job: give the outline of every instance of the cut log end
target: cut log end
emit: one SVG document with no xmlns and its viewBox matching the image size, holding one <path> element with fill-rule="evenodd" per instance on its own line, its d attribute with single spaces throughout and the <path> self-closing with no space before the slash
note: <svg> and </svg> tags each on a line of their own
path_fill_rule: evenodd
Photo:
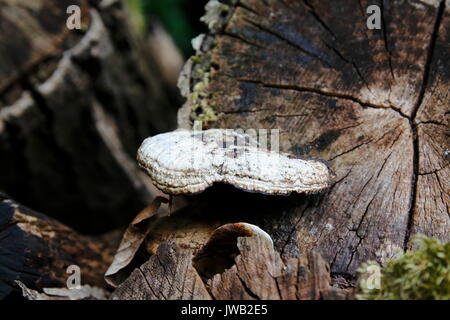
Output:
<svg viewBox="0 0 450 320">
<path fill-rule="evenodd" d="M 257 224 L 269 230 L 276 225 L 282 229 L 273 233 L 274 243 L 288 243 L 281 246 L 285 255 L 317 249 L 329 264 L 333 273 L 354 279 L 358 267 L 369 259 L 383 264 L 400 252 L 411 248 L 412 240 L 418 233 L 450 241 L 450 176 L 448 168 L 449 133 L 448 92 L 450 88 L 448 38 L 450 10 L 446 1 L 394 1 L 387 6 L 381 1 L 277 1 L 246 0 L 237 2 L 228 0 L 228 13 L 219 18 L 215 28 L 197 44 L 197 56 L 186 64 L 181 83 L 188 101 L 179 113 L 179 126 L 188 127 L 196 120 L 202 120 L 205 127 L 280 129 L 281 150 L 303 156 L 323 158 L 329 161 L 337 176 L 329 191 L 320 197 L 310 197 L 287 212 L 276 210 L 266 220 L 260 219 Z M 383 25 L 381 30 L 367 29 L 365 9 L 370 3 L 382 7 Z M 247 215 L 256 214 L 251 208 Z"/>
</svg>

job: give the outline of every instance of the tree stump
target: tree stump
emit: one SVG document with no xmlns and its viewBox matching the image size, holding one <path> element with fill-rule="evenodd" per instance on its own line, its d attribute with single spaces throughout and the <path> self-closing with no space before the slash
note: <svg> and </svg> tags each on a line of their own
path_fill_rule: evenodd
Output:
<svg viewBox="0 0 450 320">
<path fill-rule="evenodd" d="M 210 127 L 281 128 L 281 149 L 302 156 L 319 157 L 330 161 L 337 177 L 331 189 L 305 211 L 295 207 L 288 217 L 275 217 L 281 224 L 293 227 L 285 255 L 299 248 L 320 248 L 335 273 L 354 275 L 355 270 L 364 260 L 373 259 L 382 262 L 394 255 L 396 251 L 411 248 L 411 238 L 418 232 L 445 240 L 450 240 L 448 149 L 448 131 L 450 72 L 447 30 L 450 25 L 450 8 L 444 1 L 374 2 L 382 8 L 383 30 L 368 30 L 366 26 L 365 1 L 334 1 L 330 3 L 315 1 L 242 1 L 234 5 L 220 29 L 203 42 L 201 57 L 210 59 L 211 82 L 203 88 L 202 103 L 212 108 L 219 117 Z M 191 118 L 199 117 L 195 102 L 187 105 L 192 111 Z M 191 75 L 196 75 L 194 65 Z"/>
<path fill-rule="evenodd" d="M 201 249 L 215 228 L 225 223 L 244 222 L 255 224 L 271 235 L 276 249 L 284 262 L 304 258 L 316 250 L 329 265 L 332 277 L 329 281 L 334 287 L 354 287 L 358 267 L 367 260 L 374 260 L 382 264 L 404 251 L 413 248 L 413 237 L 418 233 L 450 241 L 449 192 L 450 181 L 449 162 L 449 125 L 450 54 L 449 49 L 450 7 L 448 1 L 338 1 L 243 0 L 223 2 L 211 1 L 206 17 L 211 32 L 195 41 L 197 55 L 189 60 L 179 81 L 181 90 L 188 100 L 179 113 L 179 127 L 191 128 L 194 120 L 203 120 L 203 128 L 280 129 L 280 150 L 304 157 L 316 157 L 328 160 L 337 177 L 326 192 L 312 196 L 296 195 L 279 197 L 250 194 L 225 186 L 214 186 L 202 194 L 189 197 L 188 207 L 162 220 L 150 233 L 146 248 L 157 256 L 181 259 L 187 275 L 174 278 L 173 288 L 184 288 L 181 283 L 194 278 L 189 261 Z M 116 298 L 125 298 L 140 288 L 140 297 L 164 298 L 158 267 L 149 268 L 145 265 L 116 290 Z M 250 289 L 259 280 L 255 278 L 233 277 L 224 288 L 235 288 L 231 297 L 226 289 L 212 294 L 213 285 L 203 278 L 205 286 L 215 298 L 259 298 Z M 381 8 L 382 30 L 369 30 L 366 25 L 366 7 L 375 3 Z M 160 244 L 173 238 L 180 249 L 194 253 L 182 258 L 172 253 L 173 247 Z M 266 269 L 265 262 L 256 259 L 255 263 Z M 278 298 L 299 297 L 279 294 Z M 184 298 L 189 294 L 179 293 L 177 298 Z"/>
<path fill-rule="evenodd" d="M 126 1 L 45 0 L 32 0 L 22 1 L 0 0 L 0 189 L 26 205 L 50 215 L 84 232 L 99 233 L 127 224 L 131 218 L 152 200 L 154 193 L 146 176 L 139 171 L 135 159 L 136 150 L 145 137 L 174 128 L 176 116 L 175 95 L 168 93 L 146 49 L 146 43 L 138 38 L 131 28 L 127 18 Z M 65 12 L 71 4 L 81 7 L 82 29 L 69 30 L 65 25 L 69 15 Z"/>
</svg>

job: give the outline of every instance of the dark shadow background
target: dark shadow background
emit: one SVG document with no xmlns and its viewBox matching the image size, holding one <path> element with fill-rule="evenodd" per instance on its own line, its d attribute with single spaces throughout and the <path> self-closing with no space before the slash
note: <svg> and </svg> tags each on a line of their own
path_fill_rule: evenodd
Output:
<svg viewBox="0 0 450 320">
<path fill-rule="evenodd" d="M 133 8 L 141 13 L 147 26 L 149 21 L 156 21 L 160 22 L 172 37 L 175 43 L 181 51 L 186 59 L 194 53 L 191 45 L 191 39 L 195 37 L 199 34 L 207 31 L 206 25 L 200 21 L 200 17 L 204 15 L 204 10 L 207 0 L 132 0 Z"/>
</svg>

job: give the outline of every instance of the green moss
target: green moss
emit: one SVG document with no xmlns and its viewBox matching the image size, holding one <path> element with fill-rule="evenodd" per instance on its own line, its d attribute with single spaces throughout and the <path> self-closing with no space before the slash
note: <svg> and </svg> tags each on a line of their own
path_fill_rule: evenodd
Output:
<svg viewBox="0 0 450 320">
<path fill-rule="evenodd" d="M 201 73 L 202 77 L 201 80 L 196 83 L 189 98 L 191 102 L 191 113 L 190 117 L 191 121 L 203 121 L 205 122 L 216 121 L 218 118 L 217 114 L 214 109 L 210 104 L 210 101 L 212 101 L 213 95 L 206 90 L 210 80 L 210 72 L 205 70 L 201 71 L 197 69 L 197 74 Z"/>
<path fill-rule="evenodd" d="M 205 52 L 190 58 L 195 65 L 193 68 L 192 76 L 192 80 L 195 84 L 192 89 L 192 92 L 189 97 L 191 104 L 191 111 L 190 118 L 191 122 L 198 121 L 210 122 L 218 120 L 218 116 L 212 104 L 214 100 L 214 94 L 209 91 L 208 88 L 211 78 L 211 73 L 213 69 L 211 65 L 211 52 Z"/>
<path fill-rule="evenodd" d="M 450 243 L 443 244 L 436 239 L 420 236 L 415 239 L 415 243 L 419 246 L 416 250 L 405 253 L 400 258 L 389 261 L 385 267 L 381 269 L 380 278 L 380 285 L 378 289 L 372 288 L 374 281 L 369 277 L 374 276 L 374 272 L 378 265 L 374 262 L 368 262 L 363 264 L 358 270 L 361 275 L 359 283 L 359 287 L 361 292 L 357 297 L 359 299 L 382 300 L 415 300 L 419 299 L 446 300 L 450 299 Z"/>
<path fill-rule="evenodd" d="M 189 58 L 193 63 L 198 64 L 201 62 L 201 58 L 199 56 L 195 55 L 193 56 L 192 56 Z"/>
<path fill-rule="evenodd" d="M 197 49 L 197 55 L 191 57 L 190 59 L 193 63 L 191 79 L 193 84 L 192 91 L 188 98 L 191 104 L 191 108 L 190 119 L 192 122 L 197 121 L 209 122 L 218 120 L 218 115 L 214 107 L 215 94 L 208 89 L 211 79 L 211 75 L 214 70 L 212 63 L 211 51 L 216 45 L 216 40 L 209 39 L 209 49 L 204 52 Z M 230 7 L 218 1 L 211 1 L 207 3 L 205 15 L 200 19 L 208 25 L 210 32 L 214 33 L 220 27 L 224 20 L 224 15 L 229 11 Z"/>
</svg>

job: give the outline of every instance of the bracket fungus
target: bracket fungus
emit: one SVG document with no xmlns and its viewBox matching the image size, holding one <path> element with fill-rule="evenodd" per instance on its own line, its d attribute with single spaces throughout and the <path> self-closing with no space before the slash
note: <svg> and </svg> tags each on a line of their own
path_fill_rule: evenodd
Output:
<svg viewBox="0 0 450 320">
<path fill-rule="evenodd" d="M 315 159 L 300 159 L 287 154 L 269 150 L 256 140 L 253 135 L 236 130 L 228 129 L 211 129 L 202 131 L 178 130 L 157 135 L 146 139 L 139 148 L 137 158 L 140 166 L 146 170 L 156 187 L 165 193 L 172 195 L 183 194 L 192 194 L 201 192 L 216 182 L 227 183 L 249 192 L 256 192 L 267 194 L 287 195 L 293 192 L 302 193 L 308 193 L 320 191 L 328 187 L 331 179 L 331 171 L 323 160 Z"/>
</svg>

